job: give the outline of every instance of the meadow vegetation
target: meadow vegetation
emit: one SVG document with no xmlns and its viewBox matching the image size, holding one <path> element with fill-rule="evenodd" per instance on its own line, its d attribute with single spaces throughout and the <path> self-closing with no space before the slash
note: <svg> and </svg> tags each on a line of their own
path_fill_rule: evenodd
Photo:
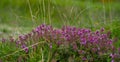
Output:
<svg viewBox="0 0 120 62">
<path fill-rule="evenodd" d="M 7 62 L 17 62 L 15 61 L 22 62 L 58 62 L 56 61 L 65 62 L 85 62 L 83 61 L 90 62 L 119 62 L 120 60 L 120 23 L 120 7 L 119 0 L 97 0 L 99 1 L 93 0 L 19 0 L 1 0 L 0 5 L 0 61 Z"/>
</svg>

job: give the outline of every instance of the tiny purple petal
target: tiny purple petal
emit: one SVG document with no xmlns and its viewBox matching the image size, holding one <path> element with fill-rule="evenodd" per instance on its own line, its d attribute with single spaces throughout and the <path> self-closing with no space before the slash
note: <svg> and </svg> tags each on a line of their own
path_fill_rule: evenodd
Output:
<svg viewBox="0 0 120 62">
<path fill-rule="evenodd" d="M 114 62 L 114 60 L 110 61 L 113 62 Z"/>
<path fill-rule="evenodd" d="M 118 51 L 120 55 L 120 48 L 118 48 Z"/>
<path fill-rule="evenodd" d="M 23 35 L 20 35 L 19 38 L 21 40 L 25 40 L 27 38 Z"/>
<path fill-rule="evenodd" d="M 2 62 L 1 58 L 0 61 L 1 62 Z"/>
<path fill-rule="evenodd" d="M 28 49 L 29 50 L 27 46 L 24 44 L 20 47 L 23 48 L 26 53 L 28 53 Z"/>
<path fill-rule="evenodd" d="M 52 49 L 52 42 L 50 45 L 50 49 Z"/>
<path fill-rule="evenodd" d="M 95 34 L 100 35 L 100 32 L 98 31 L 96 31 Z"/>
<path fill-rule="evenodd" d="M 58 41 L 57 44 L 58 46 L 61 45 L 61 41 Z"/>
<path fill-rule="evenodd" d="M 3 43 L 7 41 L 6 40 L 5 38 L 2 38 L 2 41 Z"/>
<path fill-rule="evenodd" d="M 100 28 L 102 29 L 99 31 L 104 32 L 104 28 Z"/>
<path fill-rule="evenodd" d="M 26 45 L 24 44 L 20 47 L 22 48 L 26 48 Z"/>
<path fill-rule="evenodd" d="M 19 40 L 17 41 L 16 42 L 17 45 L 21 44 L 21 41 Z"/>
<path fill-rule="evenodd" d="M 24 50 L 27 54 L 29 50 L 27 46 Z"/>
<path fill-rule="evenodd" d="M 83 57 L 82 59 L 83 61 L 87 60 L 87 58 Z"/>
<path fill-rule="evenodd" d="M 75 44 L 73 44 L 73 49 L 76 50 L 77 50 L 77 45 Z"/>
</svg>

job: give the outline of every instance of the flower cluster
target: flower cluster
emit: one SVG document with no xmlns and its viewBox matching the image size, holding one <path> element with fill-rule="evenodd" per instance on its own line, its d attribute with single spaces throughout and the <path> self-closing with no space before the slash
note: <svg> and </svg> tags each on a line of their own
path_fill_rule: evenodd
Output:
<svg viewBox="0 0 120 62">
<path fill-rule="evenodd" d="M 16 40 L 15 40 L 12 38 L 10 38 L 12 42 L 15 41 L 17 46 L 21 46 L 21 48 L 25 48 L 24 49 L 27 54 L 29 52 L 29 48 L 28 50 L 27 45 L 32 45 L 32 44 L 40 41 L 41 40 L 46 40 L 48 45 L 49 45 L 52 50 L 52 48 L 53 45 L 57 45 L 57 49 L 62 48 L 61 50 L 67 50 L 70 52 L 74 52 L 69 54 L 71 55 L 72 54 L 76 55 L 74 56 L 76 57 L 72 57 L 77 61 L 89 61 L 91 62 L 99 60 L 104 61 L 108 61 L 105 59 L 110 59 L 112 62 L 117 61 L 119 61 L 120 59 L 120 48 L 118 48 L 114 47 L 114 40 L 110 38 L 110 33 L 105 34 L 104 28 L 101 29 L 94 32 L 93 32 L 89 29 L 84 29 L 73 27 L 68 26 L 64 26 L 64 27 L 60 29 L 56 29 L 51 26 L 43 24 L 34 29 L 33 30 L 32 32 L 24 35 L 20 35 L 18 39 Z M 5 41 L 5 39 L 1 39 L 3 40 L 4 43 Z M 55 52 L 58 53 L 59 53 L 59 51 Z M 75 59 L 78 58 L 80 59 Z"/>
</svg>

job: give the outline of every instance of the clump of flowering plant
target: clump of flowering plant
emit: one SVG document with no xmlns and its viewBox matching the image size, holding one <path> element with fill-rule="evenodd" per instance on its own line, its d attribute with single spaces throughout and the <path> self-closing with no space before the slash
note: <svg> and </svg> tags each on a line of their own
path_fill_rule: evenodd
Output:
<svg viewBox="0 0 120 62">
<path fill-rule="evenodd" d="M 60 29 L 56 29 L 49 25 L 41 24 L 43 25 L 38 26 L 37 28 L 33 29 L 33 31 L 27 34 L 21 35 L 15 40 L 11 37 L 10 39 L 11 41 L 16 43 L 16 45 L 18 48 L 22 48 L 26 53 L 27 54 L 31 53 L 28 51 L 30 51 L 28 47 L 30 46 L 28 45 L 32 45 L 34 52 L 35 52 L 38 46 L 33 44 L 37 43 L 43 40 L 45 41 L 45 43 L 43 47 L 45 49 L 48 45 L 49 47 L 48 49 L 51 54 L 49 61 L 52 61 L 53 59 L 64 62 L 67 61 L 71 60 L 70 59 L 68 58 L 72 58 L 73 61 L 78 62 L 82 61 L 95 62 L 110 62 L 108 61 L 116 62 L 120 60 L 120 48 L 116 48 L 114 45 L 114 40 L 110 38 L 110 33 L 106 33 L 103 28 L 94 32 L 93 33 L 90 29 L 80 28 L 72 27 L 68 26 L 64 26 L 64 27 Z M 3 42 L 5 42 L 5 39 L 2 39 Z"/>
</svg>

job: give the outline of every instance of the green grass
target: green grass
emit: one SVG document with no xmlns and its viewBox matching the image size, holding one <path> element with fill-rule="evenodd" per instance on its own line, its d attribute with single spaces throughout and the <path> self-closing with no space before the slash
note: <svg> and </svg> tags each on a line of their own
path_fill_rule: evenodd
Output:
<svg viewBox="0 0 120 62">
<path fill-rule="evenodd" d="M 36 0 L 30 0 L 30 4 L 32 12 L 32 14 L 34 21 L 32 21 L 30 10 L 28 4 L 28 2 L 23 0 L 20 2 L 16 0 L 14 2 L 10 1 L 3 0 L 2 5 L 1 3 L 0 20 L 1 24 L 6 24 L 20 27 L 21 26 L 27 27 L 25 26 L 31 27 L 35 25 L 36 26 L 42 23 L 47 22 L 45 23 L 50 24 L 50 22 L 49 17 L 50 17 L 52 25 L 58 27 L 62 26 L 62 24 L 66 25 L 71 25 L 83 27 L 83 26 L 87 27 L 92 26 L 94 27 L 97 22 L 101 27 L 101 24 L 103 24 L 105 18 L 106 25 L 108 23 L 106 22 L 111 23 L 108 21 L 113 20 L 117 18 L 118 20 L 119 18 L 119 3 L 115 2 L 108 4 L 110 3 L 107 3 L 103 5 L 102 3 L 98 2 L 95 3 L 87 1 L 81 1 L 65 0 L 64 2 L 61 0 L 51 0 L 51 2 L 49 2 L 46 0 L 45 0 L 44 5 L 42 1 Z M 50 5 L 50 9 L 48 9 L 48 2 Z M 104 11 L 105 9 L 105 13 L 104 15 Z M 50 15 L 47 14 L 51 13 L 50 14 Z M 105 8 L 102 7 L 104 6 Z M 110 6 L 111 8 L 108 7 Z M 28 23 L 25 23 L 26 22 Z"/>
<path fill-rule="evenodd" d="M 43 23 L 50 24 L 51 24 L 57 28 L 59 28 L 65 25 L 75 26 L 83 28 L 90 28 L 94 30 L 98 29 L 102 27 L 109 29 L 112 27 L 108 25 L 117 20 L 119 21 L 120 20 L 119 16 L 120 17 L 119 13 L 120 9 L 119 6 L 119 2 L 113 2 L 109 3 L 109 2 L 104 4 L 101 2 L 84 1 L 64 0 L 40 0 L 42 1 L 36 0 L 32 0 L 28 1 L 22 0 L 21 1 L 15 0 L 13 1 L 1 0 L 0 11 L 0 26 L 5 25 L 14 29 L 14 27 L 18 28 L 18 29 L 15 29 L 19 31 L 19 28 L 22 29 L 25 29 L 24 33 L 27 30 L 28 32 L 27 28 L 30 28 L 32 31 L 32 28 L 37 26 Z M 0 31 L 1 32 L 8 30 L 8 34 L 12 32 L 9 32 L 9 29 L 6 28 Z M 29 5 L 30 3 L 30 7 Z M 48 8 L 49 7 L 51 8 Z"/>
</svg>

